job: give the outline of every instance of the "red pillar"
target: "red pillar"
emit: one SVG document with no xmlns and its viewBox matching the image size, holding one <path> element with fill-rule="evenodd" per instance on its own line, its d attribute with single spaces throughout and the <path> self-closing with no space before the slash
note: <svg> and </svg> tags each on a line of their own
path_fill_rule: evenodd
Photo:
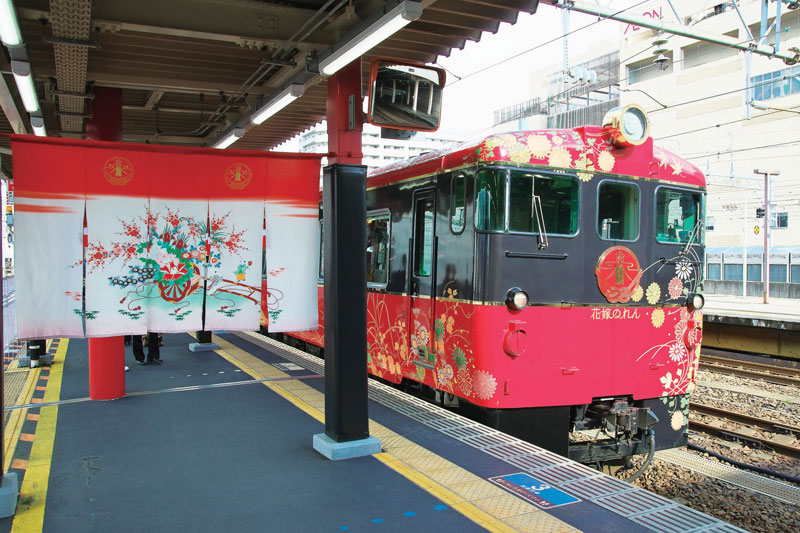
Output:
<svg viewBox="0 0 800 533">
<path fill-rule="evenodd" d="M 349 164 L 361 164 L 363 155 L 362 147 L 363 114 L 361 60 L 359 58 L 328 78 L 327 110 L 328 152 L 328 164 L 342 163 Z"/>
<path fill-rule="evenodd" d="M 96 400 L 109 400 L 123 397 L 125 393 L 124 346 L 123 337 L 89 338 L 89 390 L 90 398 Z M 91 140 L 114 141 L 118 142 L 122 140 L 122 91 L 118 88 L 96 87 L 94 90 L 95 98 L 92 102 L 91 109 L 93 117 L 86 122 L 86 138 Z"/>
</svg>

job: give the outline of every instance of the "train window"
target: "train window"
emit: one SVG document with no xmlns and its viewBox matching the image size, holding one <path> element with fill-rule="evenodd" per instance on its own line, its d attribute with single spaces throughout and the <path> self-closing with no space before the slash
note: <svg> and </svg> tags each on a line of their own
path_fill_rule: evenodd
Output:
<svg viewBox="0 0 800 533">
<path fill-rule="evenodd" d="M 597 219 L 597 232 L 601 239 L 612 240 L 634 241 L 638 238 L 640 213 L 639 188 L 634 184 L 611 181 L 602 181 L 598 188 Z"/>
<path fill-rule="evenodd" d="M 421 277 L 430 276 L 432 271 L 434 224 L 434 203 L 433 198 L 421 198 L 417 200 L 415 212 L 416 214 L 416 222 L 414 242 L 415 243 L 414 264 L 414 272 L 416 276 Z"/>
<path fill-rule="evenodd" d="M 487 231 L 505 231 L 505 219 L 506 171 L 499 169 L 483 169 L 478 172 L 476 180 L 476 197 L 475 220 L 476 229 Z"/>
<path fill-rule="evenodd" d="M 572 176 L 553 176 L 516 170 L 511 172 L 509 199 L 509 231 L 531 233 L 540 231 L 533 206 L 533 195 L 538 196 L 541 201 L 544 230 L 547 234 L 562 235 L 572 235 L 578 232 L 578 180 Z"/>
<path fill-rule="evenodd" d="M 657 241 L 665 243 L 684 243 L 703 244 L 704 232 L 702 221 L 704 210 L 704 199 L 702 193 L 663 187 L 659 187 L 656 192 L 656 214 L 655 229 Z"/>
<path fill-rule="evenodd" d="M 451 181 L 451 194 L 450 217 L 450 224 L 451 230 L 454 234 L 458 234 L 462 233 L 465 227 L 465 213 L 466 199 L 466 179 L 464 174 L 456 174 Z"/>
<path fill-rule="evenodd" d="M 368 284 L 386 285 L 388 278 L 388 266 L 390 235 L 390 217 L 389 213 L 367 214 L 367 246 L 366 250 L 367 280 Z"/>
</svg>

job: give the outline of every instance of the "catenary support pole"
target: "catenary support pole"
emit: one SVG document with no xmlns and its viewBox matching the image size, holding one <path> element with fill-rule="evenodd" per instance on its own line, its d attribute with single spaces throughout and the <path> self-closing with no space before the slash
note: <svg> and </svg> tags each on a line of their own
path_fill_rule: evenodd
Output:
<svg viewBox="0 0 800 533">
<path fill-rule="evenodd" d="M 763 235 L 762 273 L 763 291 L 763 303 L 767 305 L 769 298 L 769 235 L 771 210 L 770 209 L 770 175 L 776 176 L 780 175 L 780 171 L 774 170 L 762 170 L 756 169 L 754 173 L 764 175 L 764 212 Z"/>
<path fill-rule="evenodd" d="M 90 338 L 88 343 L 89 359 L 89 397 L 96 400 L 118 399 L 125 395 L 125 369 L 123 336 L 115 337 Z M 86 139 L 118 142 L 122 140 L 122 92 L 120 88 L 94 87 L 95 99 L 92 103 L 92 118 L 86 121 Z"/>
<path fill-rule="evenodd" d="M 361 165 L 362 151 L 361 143 L 362 125 L 361 65 L 360 58 L 328 79 L 328 99 L 327 104 L 330 166 L 325 167 L 323 175 L 325 344 L 325 433 L 313 435 L 313 448 L 332 460 L 344 459 L 377 453 L 381 450 L 380 440 L 369 436 L 368 415 L 366 343 L 366 167 Z"/>
</svg>

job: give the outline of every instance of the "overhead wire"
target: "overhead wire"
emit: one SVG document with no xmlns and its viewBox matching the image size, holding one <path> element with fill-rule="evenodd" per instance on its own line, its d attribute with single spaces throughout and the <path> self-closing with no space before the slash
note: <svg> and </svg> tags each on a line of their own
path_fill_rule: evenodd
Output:
<svg viewBox="0 0 800 533">
<path fill-rule="evenodd" d="M 475 71 L 460 77 L 446 86 L 449 87 L 464 80 L 472 77 L 485 71 L 496 67 L 523 55 L 552 43 L 583 30 L 593 26 L 614 16 L 625 12 L 631 9 L 638 7 L 651 1 L 652 0 L 645 0 L 606 16 L 600 17 L 595 21 L 539 44 L 533 47 L 520 52 L 494 63 L 481 68 Z"/>
</svg>

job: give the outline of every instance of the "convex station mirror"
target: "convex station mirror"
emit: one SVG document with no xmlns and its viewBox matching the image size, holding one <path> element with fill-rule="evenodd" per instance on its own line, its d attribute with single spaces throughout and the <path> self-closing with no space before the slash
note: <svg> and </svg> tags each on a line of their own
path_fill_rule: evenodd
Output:
<svg viewBox="0 0 800 533">
<path fill-rule="evenodd" d="M 376 59 L 371 64 L 367 119 L 370 123 L 385 128 L 418 131 L 434 131 L 439 128 L 441 117 L 442 92 L 445 82 L 445 73 L 443 69 L 432 67 L 417 63 L 385 59 Z"/>
</svg>

